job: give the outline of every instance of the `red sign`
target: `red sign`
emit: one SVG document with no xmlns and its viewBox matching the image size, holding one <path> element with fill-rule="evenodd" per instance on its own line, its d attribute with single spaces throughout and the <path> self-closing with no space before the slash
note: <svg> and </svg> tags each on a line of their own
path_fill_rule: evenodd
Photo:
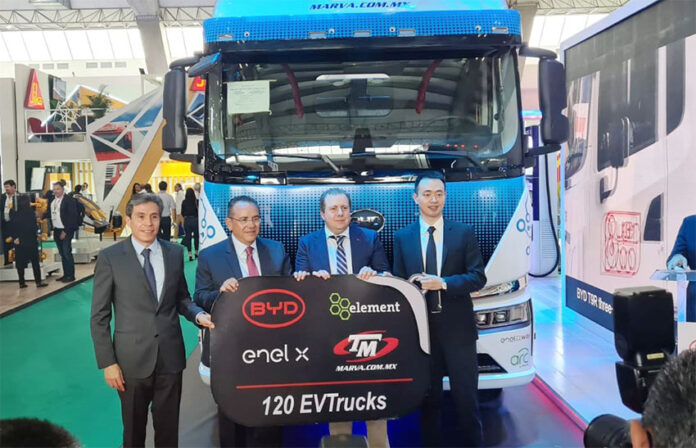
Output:
<svg viewBox="0 0 696 448">
<path fill-rule="evenodd" d="M 371 361 L 382 357 L 393 351 L 399 344 L 399 339 L 390 337 L 383 337 L 384 331 L 366 331 L 357 334 L 353 334 L 336 344 L 333 351 L 335 355 L 344 356 L 353 356 L 356 358 L 345 362 L 352 363 L 359 363 Z"/>
<path fill-rule="evenodd" d="M 206 80 L 201 78 L 200 76 L 197 76 L 191 84 L 190 90 L 193 91 L 205 91 L 206 84 Z"/>
<path fill-rule="evenodd" d="M 45 109 L 43 100 L 37 75 L 34 69 L 31 69 L 30 75 L 25 97 L 25 108 L 34 109 L 39 109 L 41 110 Z"/>
<path fill-rule="evenodd" d="M 305 302 L 300 296 L 291 291 L 283 289 L 265 289 L 257 292 L 249 296 L 244 302 L 242 306 L 242 312 L 245 319 L 253 325 L 264 328 L 280 328 L 289 326 L 299 321 L 303 316 L 305 312 Z"/>
<path fill-rule="evenodd" d="M 602 269 L 605 274 L 627 277 L 634 276 L 640 268 L 641 218 L 640 213 L 615 211 L 606 213 L 604 220 L 602 239 L 603 254 L 602 259 Z"/>
</svg>

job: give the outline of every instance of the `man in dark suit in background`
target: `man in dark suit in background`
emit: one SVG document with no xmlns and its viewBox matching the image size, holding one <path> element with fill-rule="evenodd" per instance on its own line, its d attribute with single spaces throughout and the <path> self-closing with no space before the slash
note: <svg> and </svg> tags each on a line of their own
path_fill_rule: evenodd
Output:
<svg viewBox="0 0 696 448">
<path fill-rule="evenodd" d="M 4 257 L 4 265 L 12 264 L 9 260 L 9 252 L 13 246 L 12 240 L 8 241 L 7 240 L 12 234 L 12 221 L 17 209 L 17 203 L 16 199 L 17 195 L 17 190 L 15 180 L 8 179 L 3 184 L 5 192 L 0 198 L 0 222 L 0 234 L 2 237 L 2 242 Z"/>
<path fill-rule="evenodd" d="M 64 185 L 59 182 L 54 182 L 53 187 L 54 200 L 49 205 L 51 212 L 51 217 L 54 233 L 54 240 L 61 258 L 63 271 L 63 276 L 56 279 L 65 283 L 75 282 L 74 261 L 72 250 L 72 239 L 79 226 L 79 213 L 75 199 L 65 194 Z"/>
<path fill-rule="evenodd" d="M 200 252 L 196 275 L 196 288 L 193 299 L 209 313 L 221 293 L 237 291 L 240 278 L 259 276 L 286 276 L 292 273 L 291 261 L 282 244 L 275 241 L 259 237 L 261 219 L 258 205 L 255 200 L 247 196 L 237 196 L 228 202 L 228 216 L 225 221 L 232 235 L 227 239 L 207 248 Z M 283 446 L 282 427 L 247 428 L 228 419 L 222 412 L 218 411 L 220 443 L 221 447 L 242 446 L 266 446 L 270 447 Z M 209 333 L 204 332 L 200 371 L 205 383 L 209 383 L 210 368 Z"/>
<path fill-rule="evenodd" d="M 320 214 L 326 226 L 300 238 L 296 258 L 296 271 L 294 275 L 298 281 L 311 274 L 321 278 L 328 279 L 330 275 L 353 274 L 364 280 L 379 273 L 389 272 L 390 266 L 377 232 L 351 224 L 351 203 L 349 195 L 343 190 L 336 187 L 324 191 L 320 198 Z M 369 446 L 375 448 L 388 447 L 386 420 L 366 421 Z M 352 422 L 337 422 L 329 425 L 331 435 L 352 434 Z"/>
<path fill-rule="evenodd" d="M 671 253 L 668 259 L 667 265 L 668 269 L 682 269 L 687 270 L 692 269 L 696 269 L 696 215 L 692 215 L 685 218 L 682 223 Z M 686 302 L 686 322 L 696 322 L 696 282 L 688 282 Z"/>
<path fill-rule="evenodd" d="M 91 316 L 91 331 L 98 367 L 103 370 L 107 384 L 118 391 L 121 402 L 124 431 L 123 447 L 144 446 L 149 407 L 151 403 L 156 447 L 174 447 L 178 445 L 179 411 L 182 383 L 182 372 L 186 364 L 186 359 L 179 314 L 203 327 L 214 328 L 209 315 L 191 301 L 183 269 L 183 251 L 181 246 L 157 239 L 163 202 L 154 194 L 133 195 L 126 208 L 126 221 L 132 230 L 132 237 L 100 251 L 95 269 Z M 112 338 L 111 327 L 112 307 L 115 331 Z"/>
<path fill-rule="evenodd" d="M 414 275 L 425 291 L 429 314 L 431 349 L 431 391 L 424 401 L 421 412 L 422 437 L 424 446 L 442 446 L 441 434 L 442 378 L 447 374 L 461 427 L 462 440 L 457 441 L 457 446 L 480 446 L 482 442 L 482 429 L 477 401 L 478 375 L 476 341 L 478 337 L 472 301 L 469 294 L 482 288 L 486 282 L 482 258 L 473 228 L 465 224 L 443 219 L 442 213 L 446 197 L 444 176 L 436 172 L 421 175 L 417 178 L 413 197 L 420 210 L 420 218 L 414 223 L 394 233 L 394 275 L 407 279 Z"/>
</svg>

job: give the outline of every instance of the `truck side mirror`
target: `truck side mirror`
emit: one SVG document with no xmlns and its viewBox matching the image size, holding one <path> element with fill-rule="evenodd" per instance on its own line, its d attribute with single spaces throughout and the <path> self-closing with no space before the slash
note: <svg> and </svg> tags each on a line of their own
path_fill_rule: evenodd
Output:
<svg viewBox="0 0 696 448">
<path fill-rule="evenodd" d="M 609 158 L 610 166 L 617 168 L 624 167 L 629 154 L 632 136 L 632 127 L 630 119 L 626 116 L 622 116 L 620 120 L 613 121 L 609 128 L 607 147 L 609 151 Z"/>
<path fill-rule="evenodd" d="M 163 94 L 163 115 L 165 122 L 162 134 L 162 144 L 163 150 L 172 153 L 185 153 L 187 145 L 187 131 L 185 123 L 186 105 L 186 73 L 183 67 L 173 67 L 165 76 Z"/>
<path fill-rule="evenodd" d="M 569 126 L 568 119 L 562 112 L 567 106 L 565 79 L 565 71 L 564 67 L 560 62 L 550 59 L 540 59 L 539 64 L 539 99 L 542 116 L 540 129 L 543 142 L 547 145 L 560 145 L 568 140 Z"/>
</svg>

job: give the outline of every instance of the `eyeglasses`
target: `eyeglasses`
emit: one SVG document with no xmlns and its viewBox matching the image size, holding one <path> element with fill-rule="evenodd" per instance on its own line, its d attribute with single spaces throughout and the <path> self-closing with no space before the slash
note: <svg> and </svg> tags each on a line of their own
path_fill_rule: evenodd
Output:
<svg viewBox="0 0 696 448">
<path fill-rule="evenodd" d="M 230 217 L 231 220 L 236 221 L 243 225 L 246 225 L 252 223 L 256 225 L 260 224 L 261 219 L 260 216 L 255 216 L 250 218 L 246 217 L 242 218 L 234 218 Z"/>
</svg>

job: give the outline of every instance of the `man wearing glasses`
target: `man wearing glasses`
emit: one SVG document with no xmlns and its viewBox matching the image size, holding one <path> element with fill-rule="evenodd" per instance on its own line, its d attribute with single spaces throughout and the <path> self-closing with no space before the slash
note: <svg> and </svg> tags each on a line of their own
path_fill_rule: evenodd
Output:
<svg viewBox="0 0 696 448">
<path fill-rule="evenodd" d="M 228 217 L 225 222 L 232 235 L 227 239 L 201 251 L 196 272 L 196 289 L 194 295 L 195 302 L 210 313 L 214 303 L 222 293 L 228 292 L 232 293 L 236 292 L 241 278 L 257 276 L 282 276 L 291 275 L 292 271 L 290 259 L 281 243 L 259 237 L 261 219 L 258 203 L 249 196 L 236 196 L 228 202 Z M 233 422 L 218 411 L 219 419 L 220 447 L 239 446 L 282 446 L 282 427 L 252 429 L 244 427 Z M 209 384 L 210 373 L 209 332 L 205 330 L 203 340 L 203 348 L 199 370 L 204 381 Z"/>
</svg>

